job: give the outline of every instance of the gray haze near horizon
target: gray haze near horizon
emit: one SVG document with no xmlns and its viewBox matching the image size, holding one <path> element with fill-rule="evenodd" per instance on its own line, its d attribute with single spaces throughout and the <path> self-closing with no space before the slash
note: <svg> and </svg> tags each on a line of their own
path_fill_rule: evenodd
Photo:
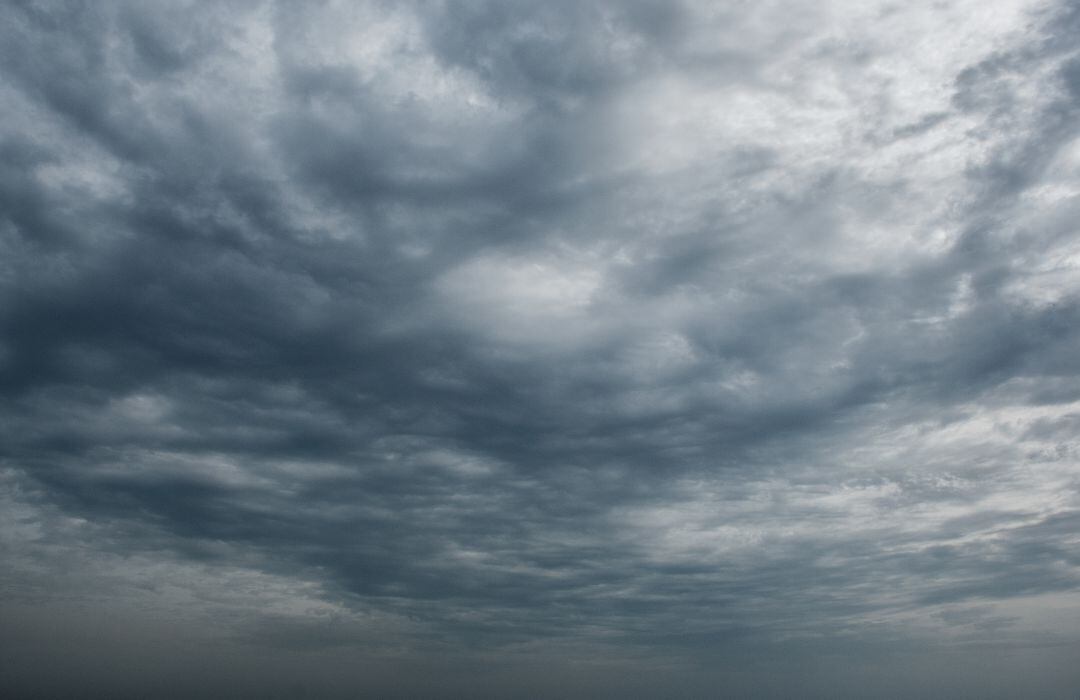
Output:
<svg viewBox="0 0 1080 700">
<path fill-rule="evenodd" d="M 1080 4 L 1029 0 L 914 2 L 9 2 L 0 7 L 0 688 L 8 697 L 986 697 L 1075 698 L 1080 679 Z"/>
</svg>

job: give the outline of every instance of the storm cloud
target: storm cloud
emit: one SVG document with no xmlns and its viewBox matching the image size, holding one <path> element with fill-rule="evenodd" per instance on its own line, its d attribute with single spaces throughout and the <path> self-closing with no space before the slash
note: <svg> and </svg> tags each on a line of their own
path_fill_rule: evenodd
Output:
<svg viewBox="0 0 1080 700">
<path fill-rule="evenodd" d="M 1080 680 L 1080 102 L 1080 5 L 1037 0 L 886 2 L 63 2 L 12 0 L 0 13 L 0 690 L 13 696 L 490 697 L 1074 697 Z"/>
</svg>

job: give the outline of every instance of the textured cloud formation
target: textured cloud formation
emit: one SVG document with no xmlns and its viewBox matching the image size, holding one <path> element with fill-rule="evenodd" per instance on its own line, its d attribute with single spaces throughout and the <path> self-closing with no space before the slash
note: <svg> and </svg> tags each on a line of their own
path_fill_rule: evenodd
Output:
<svg viewBox="0 0 1080 700">
<path fill-rule="evenodd" d="M 1030 0 L 869 3 L 552 2 L 373 3 L 15 2 L 0 9 L 0 631 L 0 687 L 19 694 L 303 696 L 772 696 L 1073 697 L 1080 632 L 1080 5 Z"/>
</svg>

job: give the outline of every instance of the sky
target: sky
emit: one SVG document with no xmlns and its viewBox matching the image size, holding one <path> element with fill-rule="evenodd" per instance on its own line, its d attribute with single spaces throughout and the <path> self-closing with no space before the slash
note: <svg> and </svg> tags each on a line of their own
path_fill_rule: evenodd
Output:
<svg viewBox="0 0 1080 700">
<path fill-rule="evenodd" d="M 1080 4 L 1050 0 L 748 1 L 177 2 L 9 0 L 0 6 L 0 690 L 6 697 L 765 698 L 1075 698 L 1080 686 L 1080 44 Z"/>
</svg>

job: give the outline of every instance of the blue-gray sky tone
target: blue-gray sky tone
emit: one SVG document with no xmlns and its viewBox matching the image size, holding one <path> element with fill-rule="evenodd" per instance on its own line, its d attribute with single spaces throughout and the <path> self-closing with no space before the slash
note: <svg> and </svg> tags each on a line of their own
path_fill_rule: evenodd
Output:
<svg viewBox="0 0 1080 700">
<path fill-rule="evenodd" d="M 1039 0 L 829 1 L 180 2 L 7 0 L 0 8 L 0 686 L 5 697 L 765 697 L 1075 698 L 1080 689 L 1080 17 L 1080 3 Z"/>
</svg>

